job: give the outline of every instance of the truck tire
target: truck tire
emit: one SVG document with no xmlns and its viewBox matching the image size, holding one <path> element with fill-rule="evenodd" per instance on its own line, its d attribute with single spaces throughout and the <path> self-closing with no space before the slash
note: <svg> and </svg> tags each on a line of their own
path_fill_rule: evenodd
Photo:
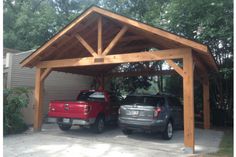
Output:
<svg viewBox="0 0 236 157">
<path fill-rule="evenodd" d="M 70 128 L 72 127 L 72 124 L 58 124 L 59 128 L 63 131 L 67 131 L 71 129 Z"/>
<path fill-rule="evenodd" d="M 100 117 L 97 117 L 95 122 L 93 126 L 93 131 L 96 133 L 102 133 L 104 130 L 105 124 L 104 117 L 102 116 L 98 116 Z"/>
<path fill-rule="evenodd" d="M 127 129 L 122 129 L 123 134 L 128 135 L 132 134 L 133 132 L 133 130 Z"/>
<path fill-rule="evenodd" d="M 170 121 L 168 121 L 168 122 L 165 129 L 163 133 L 163 139 L 168 140 L 170 140 L 173 136 L 173 123 Z"/>
</svg>

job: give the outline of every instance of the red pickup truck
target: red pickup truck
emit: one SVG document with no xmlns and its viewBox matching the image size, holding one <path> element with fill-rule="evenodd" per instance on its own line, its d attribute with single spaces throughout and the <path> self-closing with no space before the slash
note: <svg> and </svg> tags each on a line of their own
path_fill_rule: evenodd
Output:
<svg viewBox="0 0 236 157">
<path fill-rule="evenodd" d="M 52 119 L 56 120 L 58 125 L 60 129 L 64 131 L 68 130 L 73 126 L 71 125 L 76 125 L 94 128 L 93 129 L 96 133 L 100 133 L 103 132 L 105 123 L 110 122 L 117 122 L 118 118 L 118 110 L 120 106 L 118 97 L 106 91 L 94 90 L 82 90 L 77 97 L 76 101 L 51 101 L 49 105 L 49 109 L 48 116 L 52 121 Z"/>
</svg>

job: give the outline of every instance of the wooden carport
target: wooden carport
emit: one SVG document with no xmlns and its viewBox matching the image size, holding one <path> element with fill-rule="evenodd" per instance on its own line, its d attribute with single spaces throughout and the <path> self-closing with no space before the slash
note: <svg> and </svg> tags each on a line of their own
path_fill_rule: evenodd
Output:
<svg viewBox="0 0 236 157">
<path fill-rule="evenodd" d="M 35 106 L 34 129 L 36 131 L 41 129 L 42 121 L 42 89 L 45 78 L 49 75 L 51 71 L 58 71 L 86 75 L 103 77 L 113 75 L 112 70 L 117 66 L 123 63 L 142 62 L 156 61 L 165 60 L 183 79 L 184 120 L 184 143 L 185 147 L 193 151 L 195 142 L 194 135 L 194 76 L 200 77 L 203 87 L 204 129 L 210 128 L 209 86 L 209 82 L 208 73 L 218 71 L 217 66 L 207 46 L 171 33 L 125 17 L 101 8 L 94 6 L 89 8 L 57 34 L 21 62 L 21 66 L 26 67 L 36 67 L 35 90 Z M 161 72 L 149 71 L 146 73 L 165 74 L 170 72 Z M 132 73 L 132 76 L 145 74 L 145 72 L 140 71 L 136 73 Z M 175 60 L 181 60 L 183 64 L 177 64 Z M 113 76 L 128 75 L 123 73 L 118 74 L 117 73 Z M 156 50 L 149 51 L 151 47 Z"/>
</svg>

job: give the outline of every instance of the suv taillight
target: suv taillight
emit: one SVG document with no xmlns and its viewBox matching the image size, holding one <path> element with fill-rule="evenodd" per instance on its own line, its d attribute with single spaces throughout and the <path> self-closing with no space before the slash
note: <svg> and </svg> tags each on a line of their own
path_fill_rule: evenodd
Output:
<svg viewBox="0 0 236 157">
<path fill-rule="evenodd" d="M 84 105 L 84 114 L 86 115 L 90 114 L 89 113 L 92 109 L 93 108 L 89 105 Z"/>
<path fill-rule="evenodd" d="M 154 117 L 158 117 L 160 115 L 161 109 L 162 108 L 158 107 L 154 110 Z"/>
</svg>

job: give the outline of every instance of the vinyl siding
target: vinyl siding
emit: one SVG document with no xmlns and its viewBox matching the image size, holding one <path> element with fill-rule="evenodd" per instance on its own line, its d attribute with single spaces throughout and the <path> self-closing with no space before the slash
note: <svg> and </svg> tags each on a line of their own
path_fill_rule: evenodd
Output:
<svg viewBox="0 0 236 157">
<path fill-rule="evenodd" d="M 49 76 L 45 79 L 43 91 L 44 91 L 43 100 L 43 111 L 44 117 L 46 117 L 48 110 L 48 105 L 50 100 L 75 100 L 76 96 L 78 95 L 79 91 L 85 89 L 89 89 L 91 85 L 92 79 L 91 77 L 79 75 L 60 72 L 53 72 L 55 71 L 51 72 Z M 24 118 L 28 125 L 33 123 L 33 110 L 34 106 L 33 95 L 35 79 L 35 68 L 29 69 L 31 68 L 22 68 L 19 64 L 24 58 L 28 56 L 31 52 L 25 52 L 23 53 L 13 54 L 12 57 L 12 67 L 10 72 L 11 74 L 11 81 L 10 86 L 11 88 L 16 87 L 27 87 L 31 89 L 31 99 L 27 109 L 23 109 Z"/>
</svg>

